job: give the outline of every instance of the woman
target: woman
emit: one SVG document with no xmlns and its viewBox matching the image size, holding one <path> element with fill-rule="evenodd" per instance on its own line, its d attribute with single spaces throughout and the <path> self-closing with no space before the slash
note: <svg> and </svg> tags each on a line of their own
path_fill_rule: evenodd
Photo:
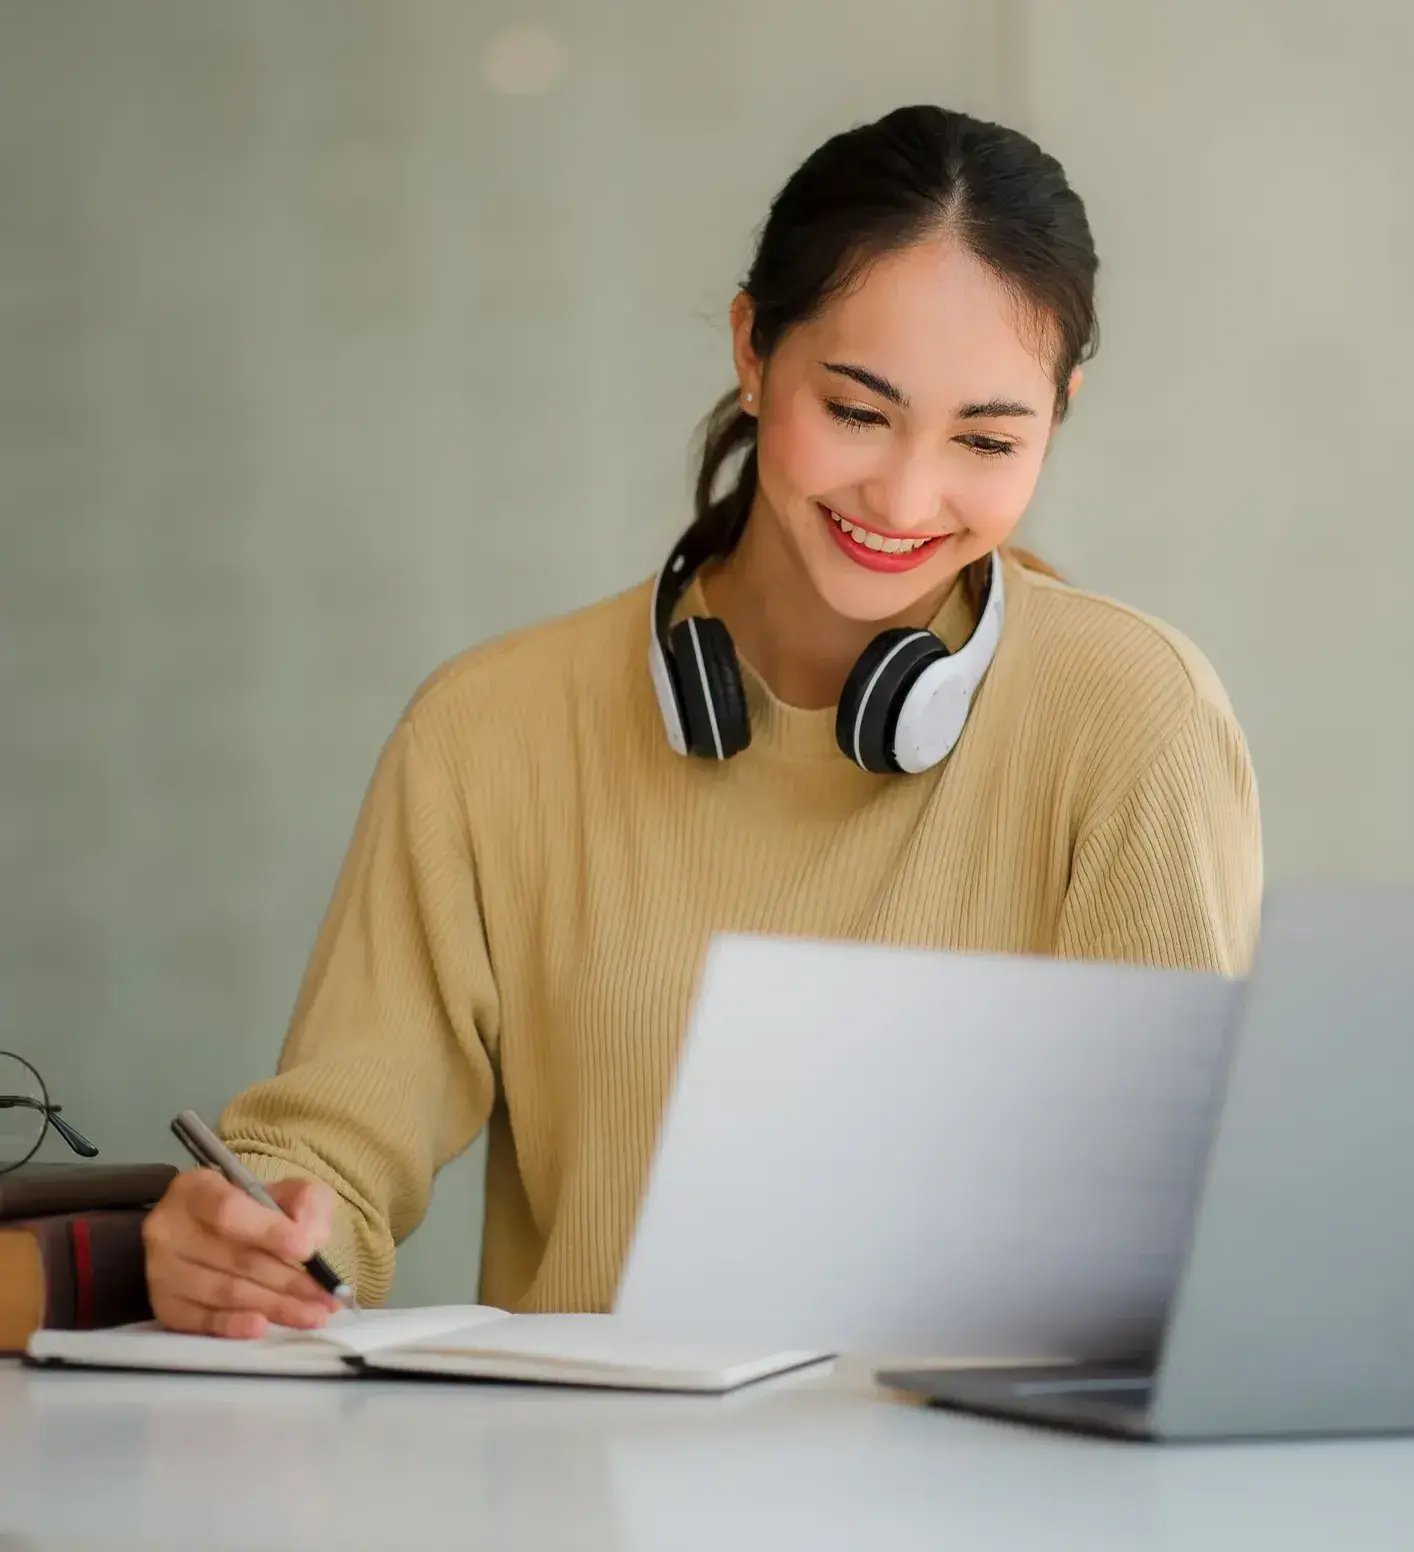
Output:
<svg viewBox="0 0 1414 1552">
<path fill-rule="evenodd" d="M 280 1218 L 204 1171 L 181 1175 L 148 1220 L 149 1280 L 156 1312 L 169 1326 L 255 1336 L 268 1320 L 317 1325 L 332 1305 L 294 1263 L 320 1245 L 367 1302 L 385 1296 L 397 1243 L 423 1216 L 436 1170 L 490 1126 L 482 1299 L 514 1309 L 599 1309 L 612 1304 L 702 949 L 713 930 L 748 930 L 1113 959 L 1241 973 L 1254 945 L 1262 873 L 1256 793 L 1244 740 L 1215 674 L 1195 648 L 1166 626 L 1067 585 L 1008 544 L 1093 347 L 1095 258 L 1083 207 L 1056 162 L 1019 133 L 932 107 L 914 107 L 832 138 L 801 165 L 775 202 L 731 316 L 736 385 L 709 417 L 693 525 L 656 582 L 461 655 L 423 685 L 384 747 L 295 1009 L 277 1075 L 234 1100 L 220 1128 L 293 1217 Z"/>
</svg>

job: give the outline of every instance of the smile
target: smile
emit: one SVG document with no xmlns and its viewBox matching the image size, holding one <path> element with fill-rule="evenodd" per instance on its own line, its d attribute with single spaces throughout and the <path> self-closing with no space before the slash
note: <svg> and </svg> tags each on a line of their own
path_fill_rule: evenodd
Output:
<svg viewBox="0 0 1414 1552">
<path fill-rule="evenodd" d="M 907 569 L 922 562 L 936 546 L 951 536 L 941 535 L 915 539 L 880 535 L 846 519 L 821 503 L 817 503 L 818 509 L 828 521 L 837 543 L 850 558 L 869 569 L 892 572 Z"/>
</svg>

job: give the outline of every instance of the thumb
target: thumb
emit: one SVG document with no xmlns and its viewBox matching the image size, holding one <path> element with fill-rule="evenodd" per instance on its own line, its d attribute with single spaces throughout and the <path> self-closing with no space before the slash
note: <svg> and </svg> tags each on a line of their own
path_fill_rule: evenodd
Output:
<svg viewBox="0 0 1414 1552">
<path fill-rule="evenodd" d="M 271 1196 L 307 1236 L 310 1253 L 323 1247 L 328 1241 L 332 1228 L 335 1194 L 325 1183 L 303 1179 L 286 1179 L 267 1186 Z"/>
</svg>

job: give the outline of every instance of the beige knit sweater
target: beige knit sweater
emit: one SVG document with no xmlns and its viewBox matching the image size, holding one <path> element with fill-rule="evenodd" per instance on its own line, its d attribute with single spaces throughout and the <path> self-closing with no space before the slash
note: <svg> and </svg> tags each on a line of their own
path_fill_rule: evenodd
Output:
<svg viewBox="0 0 1414 1552">
<path fill-rule="evenodd" d="M 701 957 L 713 930 L 763 931 L 997 951 L 1085 956 L 1243 973 L 1256 942 L 1262 852 L 1254 780 L 1243 738 L 1214 670 L 1181 635 L 1129 609 L 1008 563 L 1003 641 L 952 757 L 930 774 L 882 777 L 859 771 L 834 747 L 833 712 L 787 707 L 745 666 L 754 742 L 725 765 L 681 758 L 668 749 L 646 669 L 649 585 L 472 650 L 444 666 L 419 690 L 382 751 L 293 1014 L 278 1071 L 226 1107 L 220 1130 L 259 1175 L 310 1174 L 331 1183 L 341 1200 L 330 1256 L 368 1302 L 386 1296 L 396 1245 L 423 1217 L 436 1170 L 490 1126 L 481 1299 L 513 1310 L 602 1309 L 612 1304 Z M 933 624 L 954 650 L 973 626 L 957 587 Z"/>
</svg>

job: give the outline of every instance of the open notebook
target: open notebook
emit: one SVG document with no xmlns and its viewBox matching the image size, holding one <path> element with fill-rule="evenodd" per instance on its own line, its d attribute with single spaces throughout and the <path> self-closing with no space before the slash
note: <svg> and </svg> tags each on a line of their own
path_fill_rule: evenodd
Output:
<svg viewBox="0 0 1414 1552">
<path fill-rule="evenodd" d="M 616 1316 L 596 1314 L 514 1315 L 489 1306 L 463 1305 L 404 1309 L 338 1312 L 318 1332 L 272 1326 L 261 1339 L 237 1340 L 173 1333 L 152 1322 L 93 1331 L 39 1330 L 30 1337 L 24 1359 L 33 1364 L 282 1376 L 350 1377 L 360 1373 L 385 1372 L 626 1388 L 722 1392 L 784 1371 L 823 1361 L 831 1355 L 812 1351 L 751 1352 L 719 1345 L 674 1342 L 636 1331 Z"/>
</svg>

